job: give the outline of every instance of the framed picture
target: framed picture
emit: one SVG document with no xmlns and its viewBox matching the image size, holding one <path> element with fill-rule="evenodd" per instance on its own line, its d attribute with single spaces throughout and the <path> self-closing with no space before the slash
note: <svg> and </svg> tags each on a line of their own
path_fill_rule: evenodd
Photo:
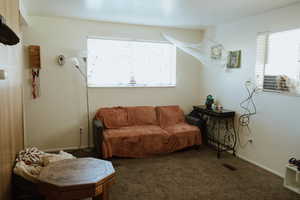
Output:
<svg viewBox="0 0 300 200">
<path fill-rule="evenodd" d="M 211 49 L 211 58 L 215 60 L 217 60 L 221 59 L 222 55 L 222 45 L 214 45 L 216 46 L 212 46 Z"/>
<path fill-rule="evenodd" d="M 228 57 L 227 68 L 240 68 L 241 66 L 241 50 L 237 51 L 230 51 Z"/>
</svg>

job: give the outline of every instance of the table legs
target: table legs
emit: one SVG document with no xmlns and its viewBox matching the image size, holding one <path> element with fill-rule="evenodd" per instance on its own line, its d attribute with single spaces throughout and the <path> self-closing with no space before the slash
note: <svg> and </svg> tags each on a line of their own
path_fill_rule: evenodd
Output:
<svg viewBox="0 0 300 200">
<path fill-rule="evenodd" d="M 48 196 L 47 195 L 46 200 L 63 200 L 63 199 L 56 196 Z"/>
<path fill-rule="evenodd" d="M 208 137 L 208 141 L 216 148 L 217 152 L 217 157 L 220 158 L 221 154 L 221 152 L 226 151 L 232 151 L 232 152 L 235 157 L 235 151 L 237 139 L 234 124 L 234 118 L 217 118 L 211 117 L 210 120 L 209 129 L 207 133 L 209 135 Z"/>
<path fill-rule="evenodd" d="M 102 196 L 100 195 L 95 197 L 91 198 L 94 200 L 102 200 Z"/>
<path fill-rule="evenodd" d="M 109 200 L 109 186 L 108 184 L 104 184 L 103 187 L 103 192 L 99 195 L 95 197 L 93 197 L 93 200 Z"/>
<path fill-rule="evenodd" d="M 220 158 L 221 154 L 220 139 L 220 130 L 221 126 L 220 128 L 221 124 L 221 121 L 219 120 L 217 120 L 217 125 L 218 123 L 217 127 L 218 125 L 217 132 L 217 157 Z"/>
<path fill-rule="evenodd" d="M 232 120 L 231 118 L 232 128 L 233 134 L 232 134 L 234 142 L 233 143 L 233 155 L 236 156 L 236 152 L 237 138 L 237 134 L 235 128 L 234 121 L 234 117 Z"/>
<path fill-rule="evenodd" d="M 112 183 L 113 182 L 109 182 L 102 185 L 102 193 L 96 196 L 92 197 L 93 200 L 109 200 L 109 189 Z M 48 193 L 46 197 L 46 200 L 70 200 L 76 198 L 76 197 L 65 194 L 57 193 Z M 91 196 L 84 195 L 85 197 L 86 198 L 91 197 Z M 81 197 L 80 199 L 82 199 Z"/>
</svg>

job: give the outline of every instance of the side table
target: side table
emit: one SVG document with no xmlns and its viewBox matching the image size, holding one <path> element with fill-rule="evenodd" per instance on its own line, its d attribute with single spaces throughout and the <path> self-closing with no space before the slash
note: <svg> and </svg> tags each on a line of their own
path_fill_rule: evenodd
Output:
<svg viewBox="0 0 300 200">
<path fill-rule="evenodd" d="M 46 197 L 46 200 L 67 200 L 82 199 L 86 198 L 91 197 L 95 200 L 109 200 L 109 188 L 114 181 L 115 175 L 115 171 L 111 163 L 112 162 L 91 158 L 80 158 L 78 159 L 72 159 L 55 162 L 45 167 L 41 172 L 39 178 L 39 182 L 38 186 L 41 194 Z"/>
<path fill-rule="evenodd" d="M 231 151 L 235 157 L 236 150 L 237 138 L 234 123 L 235 112 L 233 111 L 224 109 L 220 110 L 207 109 L 206 106 L 193 106 L 193 113 L 197 113 L 198 117 L 203 120 L 207 120 L 206 135 L 206 143 L 210 144 L 210 146 L 215 147 L 217 151 L 218 158 L 220 158 L 221 152 L 226 151 Z"/>
</svg>

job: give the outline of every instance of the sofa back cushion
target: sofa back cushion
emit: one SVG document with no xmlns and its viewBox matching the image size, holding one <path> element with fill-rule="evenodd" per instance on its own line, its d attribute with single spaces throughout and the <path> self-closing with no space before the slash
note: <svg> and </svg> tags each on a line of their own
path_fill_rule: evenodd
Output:
<svg viewBox="0 0 300 200">
<path fill-rule="evenodd" d="M 174 125 L 179 123 L 183 123 L 185 121 L 184 116 L 184 114 L 180 107 L 176 105 L 172 106 L 160 106 L 156 107 L 159 124 L 162 127 L 166 127 Z"/>
<path fill-rule="evenodd" d="M 104 124 L 106 128 L 118 128 L 122 127 L 127 126 L 129 125 L 127 109 L 123 107 L 114 107 L 110 108 L 103 108 L 99 109 L 96 115 L 96 118 L 102 121 Z"/>
<path fill-rule="evenodd" d="M 157 118 L 155 107 L 151 106 L 137 106 L 135 107 L 126 107 L 126 108 L 128 112 L 128 116 L 129 124 L 132 125 L 158 125 Z"/>
</svg>

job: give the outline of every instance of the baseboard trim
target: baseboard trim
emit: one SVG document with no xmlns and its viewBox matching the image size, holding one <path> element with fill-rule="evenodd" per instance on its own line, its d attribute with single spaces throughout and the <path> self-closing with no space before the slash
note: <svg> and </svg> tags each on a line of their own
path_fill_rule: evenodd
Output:
<svg viewBox="0 0 300 200">
<path fill-rule="evenodd" d="M 64 150 L 62 151 L 69 150 L 76 150 L 89 148 L 93 148 L 93 146 L 88 147 L 87 145 L 85 146 L 81 146 L 81 148 L 77 147 L 65 147 L 59 148 L 45 149 L 41 149 L 41 151 L 48 152 L 54 152 Z"/>
<path fill-rule="evenodd" d="M 278 172 L 276 172 L 276 171 L 269 168 L 256 162 L 245 157 L 238 154 L 237 157 L 238 157 L 243 160 L 259 167 L 275 175 L 281 177 L 279 178 L 284 178 L 284 175 L 283 175 Z"/>
</svg>

